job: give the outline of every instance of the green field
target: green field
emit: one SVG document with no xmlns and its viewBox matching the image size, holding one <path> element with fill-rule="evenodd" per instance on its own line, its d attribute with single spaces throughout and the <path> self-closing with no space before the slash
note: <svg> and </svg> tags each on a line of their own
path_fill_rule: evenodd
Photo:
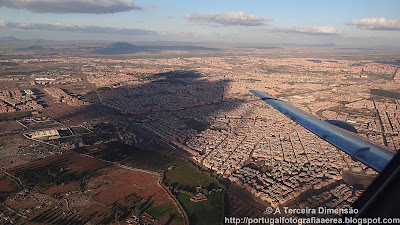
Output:
<svg viewBox="0 0 400 225">
<path fill-rule="evenodd" d="M 173 210 L 171 206 L 172 205 L 161 205 L 163 206 L 158 206 L 151 208 L 148 210 L 147 211 L 148 214 L 155 218 L 159 220 L 167 215 Z"/>
<path fill-rule="evenodd" d="M 224 210 L 224 189 L 222 185 L 218 183 L 218 181 L 202 172 L 190 163 L 185 163 L 174 167 L 172 167 L 165 172 L 165 178 L 164 182 L 169 186 L 173 193 L 185 210 L 189 217 L 190 224 L 203 224 L 208 225 L 217 224 L 221 224 Z M 207 196 L 207 201 L 196 202 L 190 201 L 190 198 L 199 192 L 203 193 Z M 200 187 L 202 188 L 195 188 Z"/>
<path fill-rule="evenodd" d="M 200 224 L 202 225 L 221 224 L 223 213 L 223 192 L 215 193 L 207 196 L 209 200 L 200 202 L 194 202 L 190 201 L 191 195 L 184 193 L 178 192 L 176 196 L 181 205 L 183 206 L 189 217 L 190 224 Z"/>
<path fill-rule="evenodd" d="M 175 211 L 172 207 L 172 205 L 163 205 L 159 206 L 156 206 L 151 208 L 146 211 L 149 215 L 157 219 L 157 220 L 161 220 L 161 219 L 166 217 L 167 216 L 171 219 L 173 219 L 177 221 L 183 221 L 183 219 L 181 215 Z"/>
<path fill-rule="evenodd" d="M 185 164 L 180 165 L 170 170 L 166 171 L 166 181 L 167 185 L 171 186 L 175 183 L 177 183 L 181 184 L 185 186 L 196 188 L 197 186 L 201 186 L 205 188 L 218 188 L 218 185 L 219 186 L 217 181 L 206 174 L 200 171 L 193 165 L 189 163 L 185 163 Z"/>
</svg>

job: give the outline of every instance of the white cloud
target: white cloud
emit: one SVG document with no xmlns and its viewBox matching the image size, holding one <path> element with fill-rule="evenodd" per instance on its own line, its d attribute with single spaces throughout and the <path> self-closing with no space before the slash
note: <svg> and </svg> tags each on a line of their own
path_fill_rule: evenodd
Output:
<svg viewBox="0 0 400 225">
<path fill-rule="evenodd" d="M 0 0 L 0 6 L 9 7 L 7 8 L 24 9 L 36 13 L 85 13 L 100 14 L 121 12 L 135 10 L 139 10 L 143 7 L 138 6 L 130 0 Z"/>
<path fill-rule="evenodd" d="M 291 33 L 295 33 L 313 35 L 340 35 L 341 33 L 340 29 L 330 26 L 320 26 L 318 27 L 313 27 L 301 28 L 297 27 L 289 28 L 277 28 L 271 29 L 274 31 Z"/>
<path fill-rule="evenodd" d="M 242 12 L 229 12 L 225 13 L 221 13 L 203 14 L 189 14 L 184 17 L 185 18 L 191 21 L 201 21 L 212 22 L 220 24 L 227 26 L 231 25 L 246 26 L 257 26 L 268 25 L 268 22 L 272 20 L 273 19 L 269 19 L 253 15 L 247 15 Z"/>
<path fill-rule="evenodd" d="M 73 32 L 96 33 L 112 33 L 132 35 L 155 35 L 159 34 L 159 32 L 148 30 L 141 29 L 125 28 L 106 27 L 94 26 L 75 25 L 67 24 L 56 24 L 36 23 L 14 22 L 0 21 L 0 28 L 20 29 L 25 30 L 32 30 L 55 31 L 66 31 Z"/>
<path fill-rule="evenodd" d="M 345 23 L 348 25 L 355 25 L 357 28 L 367 30 L 387 30 L 400 31 L 400 20 L 388 19 L 384 17 L 380 17 L 382 18 L 367 18 L 349 21 Z"/>
</svg>

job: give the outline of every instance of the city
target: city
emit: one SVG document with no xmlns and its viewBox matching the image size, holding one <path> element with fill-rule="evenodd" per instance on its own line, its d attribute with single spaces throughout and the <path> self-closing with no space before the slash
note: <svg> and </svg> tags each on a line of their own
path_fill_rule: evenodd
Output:
<svg viewBox="0 0 400 225">
<path fill-rule="evenodd" d="M 179 198 L 179 193 L 189 194 L 192 204 L 205 204 L 218 188 L 208 189 L 201 185 L 192 191 L 180 188 L 168 181 L 168 171 L 181 166 L 157 161 L 159 150 L 151 150 L 150 161 L 140 162 L 132 159 L 131 154 L 143 154 L 157 140 L 157 149 L 162 149 L 161 158 L 179 158 L 194 165 L 201 171 L 224 185 L 228 195 L 234 195 L 228 184 L 236 185 L 266 206 L 347 208 L 356 200 L 376 176 L 376 172 L 300 126 L 250 94 L 248 90 L 255 89 L 265 91 L 323 119 L 338 119 L 352 124 L 362 136 L 377 144 L 385 145 L 392 149 L 400 149 L 400 97 L 389 98 L 372 90 L 398 91 L 400 80 L 399 66 L 389 62 L 378 62 L 367 54 L 362 59 L 358 59 L 361 50 L 286 47 L 269 49 L 248 49 L 222 50 L 215 57 L 212 50 L 192 50 L 187 52 L 168 50 L 165 58 L 139 54 L 133 59 L 98 57 L 44 57 L 28 59 L 1 59 L 2 79 L 0 100 L 1 112 L 1 143 L 2 193 L 8 193 L 3 204 L 6 209 L 1 211 L 1 221 L 33 221 L 50 223 L 57 218 L 59 222 L 90 223 L 109 223 L 115 216 L 103 208 L 89 217 L 88 206 L 105 204 L 111 206 L 114 200 L 107 200 L 105 193 L 117 185 L 128 190 L 119 197 L 115 196 L 117 210 L 126 209 L 128 214 L 118 214 L 118 220 L 131 224 L 140 221 L 181 224 L 193 219 Z M 55 168 L 65 180 L 58 183 L 33 184 L 24 174 L 30 170 L 44 168 L 38 165 L 61 165 Z M 137 190 L 129 189 L 129 185 L 143 186 L 144 178 L 120 184 L 108 177 L 110 172 L 121 179 L 125 176 L 146 176 L 148 188 L 160 188 L 152 195 L 136 196 Z M 141 201 L 154 195 L 155 207 L 149 205 L 146 211 L 125 206 L 128 202 Z M 225 215 L 242 210 L 227 200 Z M 170 216 L 154 214 L 157 207 L 167 207 Z M 319 56 L 314 58 L 304 57 L 306 50 Z M 58 208 L 52 219 L 49 206 Z M 344 59 L 341 54 L 353 55 L 353 59 Z M 396 56 L 397 52 L 386 50 L 385 54 Z M 110 217 L 101 217 L 101 212 L 107 212 Z M 81 177 L 98 171 L 96 176 Z M 75 178 L 66 178 L 73 170 Z M 90 169 L 79 162 L 95 166 Z M 260 210 L 249 214 L 262 215 Z M 189 53 L 203 56 L 187 57 Z M 133 147 L 141 153 L 131 153 Z M 151 140 L 143 136 L 153 135 Z M 37 166 L 30 165 L 37 160 Z"/>
</svg>

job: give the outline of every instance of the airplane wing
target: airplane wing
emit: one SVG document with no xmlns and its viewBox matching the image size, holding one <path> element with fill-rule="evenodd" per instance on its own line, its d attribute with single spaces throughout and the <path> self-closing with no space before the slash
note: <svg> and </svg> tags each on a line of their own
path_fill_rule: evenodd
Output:
<svg viewBox="0 0 400 225">
<path fill-rule="evenodd" d="M 379 172 L 381 172 L 393 157 L 395 152 L 384 147 L 372 143 L 359 136 L 338 127 L 318 118 L 299 109 L 272 96 L 257 90 L 251 90 L 249 91 L 291 119 L 328 142 L 349 154 L 353 160 L 358 160 Z"/>
</svg>

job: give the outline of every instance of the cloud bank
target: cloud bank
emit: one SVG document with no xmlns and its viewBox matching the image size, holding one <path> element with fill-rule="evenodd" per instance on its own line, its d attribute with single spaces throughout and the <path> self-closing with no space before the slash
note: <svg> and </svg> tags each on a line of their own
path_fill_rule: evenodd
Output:
<svg viewBox="0 0 400 225">
<path fill-rule="evenodd" d="M 367 18 L 349 21 L 345 23 L 348 25 L 355 25 L 357 28 L 367 30 L 385 30 L 400 31 L 400 20 L 388 19 L 384 17 L 380 17 L 382 18 Z"/>
<path fill-rule="evenodd" d="M 65 24 L 57 24 L 35 23 L 13 22 L 4 21 L 0 21 L 0 29 L 4 28 L 17 29 L 28 30 L 51 31 L 63 31 L 74 32 L 97 33 L 113 33 L 131 35 L 158 35 L 159 32 L 148 30 L 141 29 L 125 28 L 106 27 L 94 26 L 77 25 Z"/>
<path fill-rule="evenodd" d="M 223 13 L 201 14 L 188 14 L 183 17 L 191 21 L 200 21 L 211 22 L 221 24 L 225 26 L 255 26 L 270 25 L 267 23 L 273 19 L 268 19 L 261 17 L 253 15 L 247 15 L 242 12 L 228 12 L 227 13 Z"/>
<path fill-rule="evenodd" d="M 101 14 L 112 13 L 129 11 L 134 10 L 141 10 L 143 7 L 138 6 L 130 0 L 0 0 L 0 6 L 17 9 L 24 9 L 36 13 L 59 13 L 63 14 L 70 13 L 78 13 Z"/>
<path fill-rule="evenodd" d="M 295 33 L 313 35 L 341 35 L 341 32 L 338 28 L 330 26 L 318 26 L 320 27 L 315 27 L 301 28 L 297 27 L 289 28 L 276 28 L 272 30 L 274 31 L 291 33 Z"/>
</svg>

